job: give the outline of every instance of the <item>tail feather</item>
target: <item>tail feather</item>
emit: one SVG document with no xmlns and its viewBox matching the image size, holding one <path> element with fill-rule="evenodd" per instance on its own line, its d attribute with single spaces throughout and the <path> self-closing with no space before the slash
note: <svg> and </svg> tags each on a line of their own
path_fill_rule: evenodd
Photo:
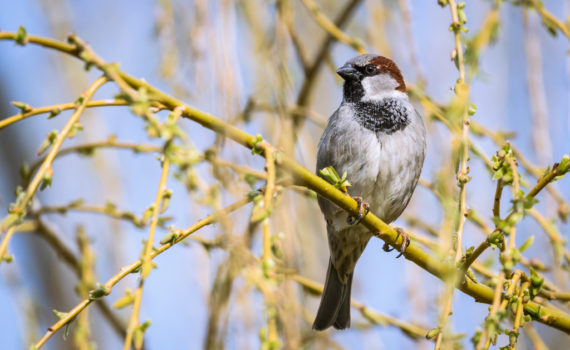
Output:
<svg viewBox="0 0 570 350">
<path fill-rule="evenodd" d="M 353 274 L 351 273 L 348 277 L 347 283 L 346 283 L 341 305 L 338 312 L 334 326 L 337 329 L 345 329 L 350 327 L 350 314 L 351 290 L 352 280 Z"/>
<path fill-rule="evenodd" d="M 313 325 L 313 329 L 318 330 L 324 330 L 333 325 L 337 329 L 344 329 L 350 326 L 350 299 L 352 279 L 352 272 L 348 277 L 347 283 L 343 284 L 339 279 L 337 271 L 330 259 L 329 262 L 326 281 L 319 308 Z"/>
</svg>

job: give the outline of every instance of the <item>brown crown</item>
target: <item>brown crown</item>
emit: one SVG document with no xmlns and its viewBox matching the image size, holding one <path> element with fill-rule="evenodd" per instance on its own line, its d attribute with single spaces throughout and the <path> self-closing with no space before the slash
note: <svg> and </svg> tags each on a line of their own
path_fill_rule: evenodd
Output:
<svg viewBox="0 0 570 350">
<path fill-rule="evenodd" d="M 406 86 L 402 75 L 399 69 L 395 63 L 391 60 L 385 57 L 381 56 L 377 56 L 370 61 L 370 63 L 376 65 L 381 72 L 390 74 L 391 77 L 399 84 L 396 88 L 396 90 L 406 93 Z"/>
</svg>

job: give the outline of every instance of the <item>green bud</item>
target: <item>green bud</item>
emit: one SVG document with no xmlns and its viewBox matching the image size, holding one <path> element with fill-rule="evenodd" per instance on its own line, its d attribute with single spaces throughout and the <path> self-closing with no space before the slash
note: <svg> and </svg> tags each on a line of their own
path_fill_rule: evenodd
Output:
<svg viewBox="0 0 570 350">
<path fill-rule="evenodd" d="M 477 110 L 477 108 L 475 104 L 470 104 L 468 108 L 468 115 L 471 116 L 475 114 Z"/>
<path fill-rule="evenodd" d="M 19 109 L 21 114 L 24 114 L 32 111 L 33 109 L 30 105 L 24 102 L 14 101 L 12 101 L 11 104 L 15 107 Z"/>
<path fill-rule="evenodd" d="M 14 258 L 14 256 L 7 253 L 5 253 L 1 260 L 7 263 L 9 263 L 13 262 Z"/>
<path fill-rule="evenodd" d="M 441 331 L 441 330 L 438 326 L 437 328 L 433 328 L 428 331 L 425 337 L 429 340 L 433 340 L 437 338 L 437 337 Z"/>
<path fill-rule="evenodd" d="M 570 170 L 570 157 L 567 153 L 566 155 L 564 155 L 559 163 L 558 162 L 557 170 L 560 174 L 564 174 Z"/>
<path fill-rule="evenodd" d="M 92 300 L 97 300 L 102 298 L 107 295 L 110 291 L 110 289 L 99 283 L 96 283 L 96 288 L 90 291 L 89 292 L 89 299 Z"/>
<path fill-rule="evenodd" d="M 81 106 L 84 102 L 85 101 L 85 97 L 83 96 L 79 96 L 74 102 L 74 103 L 77 107 Z"/>
<path fill-rule="evenodd" d="M 53 109 L 49 112 L 48 119 L 51 119 L 55 117 L 61 113 L 62 109 L 58 107 Z"/>
<path fill-rule="evenodd" d="M 42 180 L 40 184 L 40 191 L 43 191 L 45 188 L 50 187 L 51 187 L 53 176 L 53 172 L 52 168 L 48 168 L 42 178 Z"/>
</svg>

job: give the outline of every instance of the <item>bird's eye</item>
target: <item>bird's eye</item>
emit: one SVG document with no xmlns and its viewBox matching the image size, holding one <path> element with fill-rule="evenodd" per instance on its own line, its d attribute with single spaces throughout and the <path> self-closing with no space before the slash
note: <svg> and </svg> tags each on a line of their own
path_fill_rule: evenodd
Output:
<svg viewBox="0 0 570 350">
<path fill-rule="evenodd" d="M 365 66 L 365 71 L 367 75 L 373 75 L 377 73 L 378 69 L 375 65 L 371 64 Z"/>
</svg>

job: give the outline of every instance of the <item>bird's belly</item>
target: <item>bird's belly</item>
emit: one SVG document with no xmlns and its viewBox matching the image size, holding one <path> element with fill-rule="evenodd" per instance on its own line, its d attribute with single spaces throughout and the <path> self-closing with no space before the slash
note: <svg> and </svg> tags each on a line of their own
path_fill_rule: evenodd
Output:
<svg viewBox="0 0 570 350">
<path fill-rule="evenodd" d="M 416 143 L 412 142 L 405 131 L 391 135 L 368 133 L 362 138 L 358 148 L 353 149 L 353 158 L 340 169 L 340 173 L 347 172 L 347 177 L 352 186 L 347 189 L 352 196 L 359 196 L 369 203 L 371 212 L 387 223 L 396 219 L 407 206 L 417 182 L 421 169 L 421 164 L 416 164 L 423 161 L 423 149 Z M 346 219 L 346 214 L 341 218 L 334 220 L 337 229 L 347 228 Z"/>
</svg>

